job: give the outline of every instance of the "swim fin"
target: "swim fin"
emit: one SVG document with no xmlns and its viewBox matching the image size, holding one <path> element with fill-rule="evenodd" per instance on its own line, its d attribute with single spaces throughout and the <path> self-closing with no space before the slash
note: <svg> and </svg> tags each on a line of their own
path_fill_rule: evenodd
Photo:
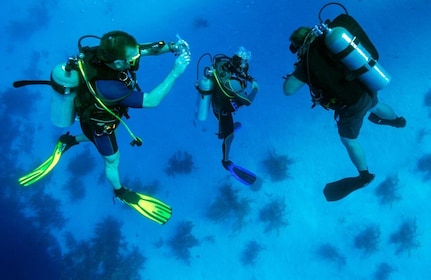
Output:
<svg viewBox="0 0 431 280">
<path fill-rule="evenodd" d="M 53 152 L 48 159 L 28 174 L 23 176 L 18 180 L 19 184 L 26 187 L 40 180 L 44 177 L 56 166 L 59 161 L 62 154 L 72 146 L 78 144 L 74 136 L 71 136 L 68 131 L 67 133 L 61 136 L 56 144 L 55 148 Z"/>
<path fill-rule="evenodd" d="M 256 181 L 257 177 L 255 174 L 248 170 L 240 166 L 236 165 L 231 161 L 222 161 L 222 163 L 225 169 L 231 173 L 237 180 L 246 185 L 250 185 L 254 183 Z"/>
<path fill-rule="evenodd" d="M 157 223 L 162 225 L 166 223 L 171 217 L 172 213 L 172 208 L 168 205 L 161 201 L 155 198 L 139 193 L 135 192 L 124 187 L 114 191 L 115 196 L 121 201 L 131 207 L 144 216 L 153 221 Z"/>
<path fill-rule="evenodd" d="M 370 183 L 374 179 L 375 175 L 368 173 L 368 177 L 364 179 L 364 176 L 350 177 L 344 178 L 340 180 L 326 184 L 325 188 L 324 188 L 323 192 L 327 201 L 336 201 L 341 199 L 345 197 L 354 191 L 364 187 Z"/>
</svg>

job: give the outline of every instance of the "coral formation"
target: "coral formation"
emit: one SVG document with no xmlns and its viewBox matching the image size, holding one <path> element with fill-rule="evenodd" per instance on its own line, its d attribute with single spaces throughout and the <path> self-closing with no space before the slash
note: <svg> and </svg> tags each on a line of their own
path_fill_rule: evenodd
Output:
<svg viewBox="0 0 431 280">
<path fill-rule="evenodd" d="M 390 276 L 395 270 L 392 266 L 385 262 L 382 262 L 377 266 L 373 279 L 378 280 L 388 280 Z"/>
<path fill-rule="evenodd" d="M 363 250 L 364 254 L 369 255 L 370 255 L 378 250 L 378 246 L 380 241 L 380 227 L 377 225 L 368 225 L 365 229 L 360 232 L 356 236 L 354 240 L 354 247 L 358 249 Z"/>
<path fill-rule="evenodd" d="M 183 221 L 178 225 L 174 236 L 168 241 L 168 245 L 176 258 L 180 260 L 185 262 L 186 264 L 190 264 L 190 260 L 191 256 L 190 251 L 193 247 L 200 245 L 200 241 L 192 234 L 193 223 L 189 221 Z"/>
<path fill-rule="evenodd" d="M 177 174 L 187 174 L 191 173 L 194 168 L 195 170 L 193 159 L 191 154 L 187 152 L 179 150 L 169 158 L 168 163 L 168 167 L 164 170 L 167 175 L 169 176 L 173 176 L 173 177 Z"/>
<path fill-rule="evenodd" d="M 379 199 L 379 203 L 382 204 L 389 204 L 391 207 L 394 202 L 401 200 L 401 197 L 398 190 L 399 190 L 399 180 L 397 175 L 393 175 L 395 176 L 389 176 L 381 183 L 379 185 L 375 190 L 375 194 Z"/>
<path fill-rule="evenodd" d="M 294 162 L 292 159 L 285 155 L 278 155 L 274 149 L 270 149 L 267 155 L 267 158 L 262 161 L 263 166 L 265 170 L 270 176 L 272 182 L 276 182 L 285 180 L 286 179 L 291 177 L 288 172 L 289 166 L 293 164 Z"/>
<path fill-rule="evenodd" d="M 97 224 L 94 233 L 94 237 L 88 240 L 78 242 L 70 234 L 66 236 L 67 245 L 69 252 L 63 256 L 63 270 L 61 279 L 137 279 L 141 279 L 139 274 L 146 260 L 136 247 L 130 249 L 124 241 L 124 238 L 121 233 L 121 223 L 110 216 Z"/>
<path fill-rule="evenodd" d="M 328 243 L 325 243 L 320 246 L 317 250 L 317 256 L 321 258 L 323 260 L 333 262 L 337 264 L 340 268 L 346 264 L 346 259 L 344 255 L 342 255 L 336 247 Z"/>
<path fill-rule="evenodd" d="M 395 253 L 398 254 L 407 252 L 410 256 L 411 250 L 418 248 L 420 245 L 417 239 L 417 228 L 416 219 L 405 219 L 400 225 L 397 231 L 393 233 L 390 237 L 390 242 L 397 246 Z"/>
<path fill-rule="evenodd" d="M 284 198 L 273 198 L 270 202 L 261 209 L 259 213 L 259 220 L 266 224 L 265 229 L 265 233 L 272 231 L 277 231 L 278 234 L 281 228 L 286 227 L 288 223 L 285 218 L 285 210 L 286 206 L 285 203 Z"/>
<path fill-rule="evenodd" d="M 245 218 L 251 212 L 250 200 L 238 197 L 238 190 L 234 190 L 231 183 L 225 182 L 219 189 L 219 194 L 216 198 L 214 202 L 209 207 L 206 214 L 208 218 L 214 221 L 219 222 L 225 222 L 230 219 L 234 220 L 233 230 L 239 231 L 245 223 Z"/>
<path fill-rule="evenodd" d="M 81 152 L 77 154 L 68 162 L 67 169 L 70 175 L 70 177 L 67 181 L 65 185 L 63 185 L 63 189 L 69 193 L 69 197 L 72 202 L 78 201 L 84 198 L 86 193 L 86 185 L 84 182 L 85 178 L 84 177 L 93 171 L 97 165 L 95 159 L 91 154 L 87 148 L 86 150 Z"/>
<path fill-rule="evenodd" d="M 62 229 L 66 222 L 66 220 L 60 210 L 60 201 L 54 198 L 50 195 L 44 193 L 42 189 L 38 189 L 30 198 L 27 203 L 27 207 L 29 207 L 34 216 L 32 219 L 32 223 L 38 228 L 42 230 L 58 229 Z"/>
<path fill-rule="evenodd" d="M 84 198 L 86 193 L 86 187 L 84 183 L 82 178 L 77 176 L 72 176 L 72 177 L 68 179 L 65 185 L 63 185 L 62 189 L 68 192 L 70 201 L 75 202 L 76 202 Z"/>
<path fill-rule="evenodd" d="M 87 175 L 93 171 L 97 165 L 94 157 L 92 156 L 90 151 L 89 151 L 87 147 L 85 150 L 77 154 L 68 162 L 67 169 L 69 173 L 73 176 L 83 177 L 83 176 Z"/>
<path fill-rule="evenodd" d="M 423 173 L 425 174 L 423 175 L 425 180 L 430 180 L 431 178 L 431 154 L 425 154 L 418 160 L 417 165 L 417 170 L 418 170 Z"/>
<path fill-rule="evenodd" d="M 210 26 L 209 21 L 205 18 L 201 16 L 195 16 L 193 20 L 193 26 L 196 28 L 206 28 Z"/>
<path fill-rule="evenodd" d="M 251 241 L 246 244 L 246 245 L 241 254 L 240 259 L 241 262 L 243 266 L 254 266 L 259 255 L 263 249 L 263 247 L 256 241 Z"/>
</svg>

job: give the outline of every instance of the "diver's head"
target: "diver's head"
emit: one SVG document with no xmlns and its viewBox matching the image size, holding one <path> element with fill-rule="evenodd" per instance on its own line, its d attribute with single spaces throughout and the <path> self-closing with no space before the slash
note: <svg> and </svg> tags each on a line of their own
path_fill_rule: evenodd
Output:
<svg viewBox="0 0 431 280">
<path fill-rule="evenodd" d="M 291 43 L 289 47 L 290 51 L 293 53 L 297 53 L 299 49 L 303 46 L 306 39 L 309 35 L 311 31 L 311 28 L 309 27 L 300 27 L 294 31 L 291 35 L 289 39 Z"/>
<path fill-rule="evenodd" d="M 122 71 L 128 69 L 132 66 L 136 65 L 139 58 L 140 54 L 139 46 L 135 38 L 127 33 L 122 31 L 114 31 L 106 33 L 102 36 L 99 48 L 97 54 L 98 58 L 112 68 Z"/>
<path fill-rule="evenodd" d="M 249 61 L 251 58 L 251 52 L 247 50 L 243 47 L 240 47 L 237 53 L 233 55 L 232 59 L 231 57 L 232 70 L 238 74 L 242 76 L 247 77 L 247 73 L 249 68 Z"/>
</svg>

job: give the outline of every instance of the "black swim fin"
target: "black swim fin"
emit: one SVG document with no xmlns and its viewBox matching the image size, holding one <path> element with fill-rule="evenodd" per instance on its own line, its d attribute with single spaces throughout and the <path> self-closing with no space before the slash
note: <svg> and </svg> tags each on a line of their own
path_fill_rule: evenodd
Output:
<svg viewBox="0 0 431 280">
<path fill-rule="evenodd" d="M 324 188 L 323 192 L 327 201 L 336 201 L 341 199 L 345 197 L 354 191 L 364 187 L 370 183 L 374 179 L 375 175 L 368 173 L 367 178 L 363 176 L 352 177 L 344 178 L 340 180 L 326 184 L 325 188 Z"/>
<path fill-rule="evenodd" d="M 237 180 L 246 185 L 251 185 L 256 181 L 257 177 L 255 174 L 248 170 L 240 166 L 236 165 L 231 161 L 222 161 L 222 163 L 225 169 L 231 173 Z"/>
</svg>

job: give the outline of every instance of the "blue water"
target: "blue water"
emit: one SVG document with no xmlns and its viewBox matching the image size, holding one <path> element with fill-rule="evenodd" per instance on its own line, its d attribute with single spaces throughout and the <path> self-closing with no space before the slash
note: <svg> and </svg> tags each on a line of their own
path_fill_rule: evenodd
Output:
<svg viewBox="0 0 431 280">
<path fill-rule="evenodd" d="M 369 170 L 377 175 L 372 184 L 340 201 L 331 203 L 325 201 L 322 190 L 326 183 L 357 174 L 338 138 L 331 112 L 318 108 L 312 109 L 306 87 L 294 96 L 285 98 L 282 91 L 283 76 L 291 71 L 296 58 L 288 51 L 288 36 L 299 26 L 317 24 L 319 8 L 327 1 L 212 1 L 53 1 L 12 1 L 0 11 L 2 23 L 0 109 L 2 131 L 0 138 L 2 187 L 0 191 L 0 279 L 420 279 L 430 279 L 430 233 L 431 127 L 431 77 L 427 55 L 430 44 L 429 15 L 431 4 L 429 0 L 405 1 L 343 1 L 350 14 L 358 20 L 380 52 L 380 62 L 392 76 L 392 83 L 378 94 L 381 101 L 390 104 L 398 114 L 406 117 L 408 125 L 403 129 L 377 126 L 365 120 L 359 139 L 366 150 Z M 66 130 L 51 126 L 49 115 L 51 89 L 45 85 L 13 89 L 12 82 L 21 79 L 48 79 L 52 68 L 76 53 L 79 36 L 90 34 L 100 36 L 111 30 L 124 30 L 134 35 L 140 42 L 175 41 L 177 33 L 190 43 L 193 61 L 159 108 L 149 110 L 131 110 L 130 128 L 145 141 L 141 148 L 130 147 L 128 133 L 120 126 L 118 137 L 121 153 L 121 174 L 125 185 L 132 189 L 150 194 L 170 204 L 174 210 L 172 219 L 164 226 L 157 225 L 118 202 L 113 203 L 111 189 L 103 174 L 103 162 L 91 144 L 82 143 L 66 153 L 54 171 L 41 181 L 27 188 L 19 187 L 17 179 L 45 160 L 51 152 L 58 136 L 68 131 L 76 135 L 81 131 L 77 123 Z M 234 180 L 221 166 L 221 142 L 216 138 L 217 122 L 211 115 L 204 123 L 194 119 L 197 94 L 194 88 L 198 58 L 204 53 L 233 55 L 241 45 L 251 51 L 250 72 L 259 82 L 260 90 L 254 103 L 238 112 L 234 119 L 243 123 L 235 138 L 231 154 L 233 161 L 254 171 L 262 182 L 261 189 L 254 190 Z M 172 68 L 175 59 L 171 54 L 142 58 L 138 79 L 144 92 L 152 90 Z M 168 160 L 179 151 L 191 154 L 195 168 L 188 174 L 167 175 Z M 287 172 L 275 179 L 263 164 L 271 154 L 285 159 Z M 336 17 L 342 10 L 332 6 L 323 13 L 324 19 Z"/>
</svg>

